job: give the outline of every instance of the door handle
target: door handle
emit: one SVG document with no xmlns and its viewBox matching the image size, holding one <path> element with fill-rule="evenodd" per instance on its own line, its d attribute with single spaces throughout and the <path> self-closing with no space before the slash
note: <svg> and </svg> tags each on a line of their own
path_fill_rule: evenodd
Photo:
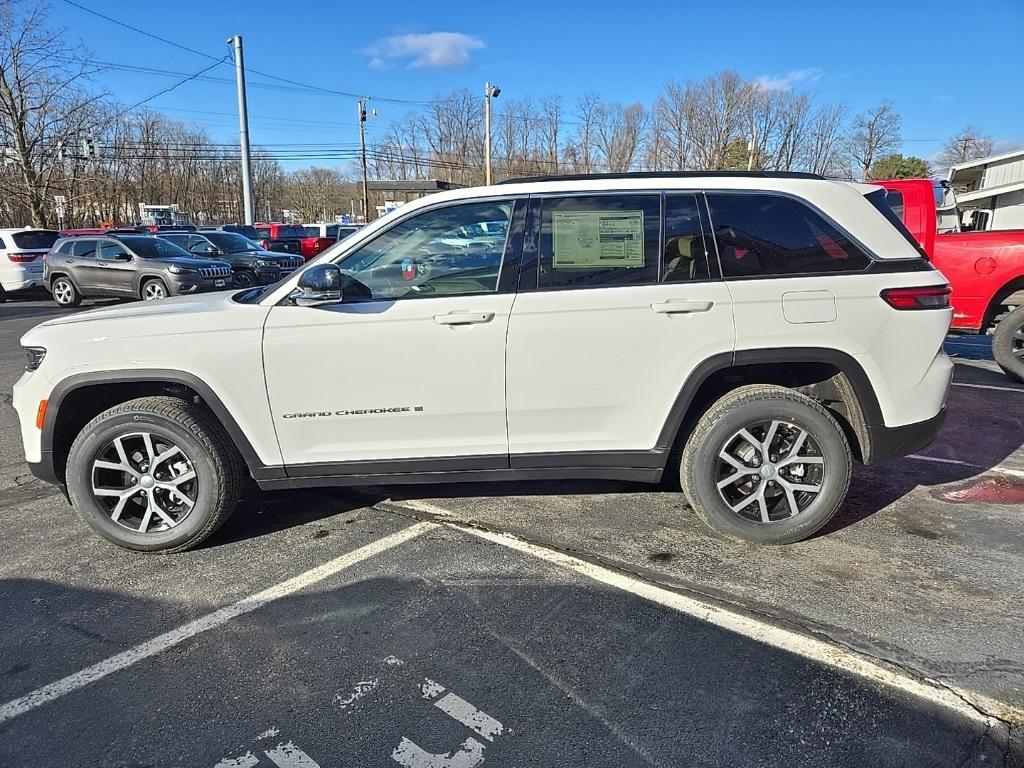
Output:
<svg viewBox="0 0 1024 768">
<path fill-rule="evenodd" d="M 652 304 L 651 308 L 655 313 L 664 314 L 675 314 L 698 313 L 709 311 L 714 305 L 714 301 L 696 301 L 680 299 L 671 299 L 667 301 Z"/>
<path fill-rule="evenodd" d="M 435 322 L 440 325 L 450 325 L 452 326 L 485 323 L 490 321 L 494 318 L 494 313 L 476 313 L 455 312 L 443 315 L 434 315 Z"/>
</svg>

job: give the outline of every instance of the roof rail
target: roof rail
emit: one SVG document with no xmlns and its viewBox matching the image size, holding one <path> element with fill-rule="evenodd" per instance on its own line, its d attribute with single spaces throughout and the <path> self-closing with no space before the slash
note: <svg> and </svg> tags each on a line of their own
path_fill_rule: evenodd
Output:
<svg viewBox="0 0 1024 768">
<path fill-rule="evenodd" d="M 504 184 L 551 181 L 574 181 L 599 180 L 674 178 L 717 177 L 741 177 L 787 179 L 803 179 L 824 180 L 825 177 L 815 173 L 782 171 L 675 171 L 663 172 L 655 171 L 612 173 L 545 175 L 513 178 L 496 183 Z"/>
</svg>

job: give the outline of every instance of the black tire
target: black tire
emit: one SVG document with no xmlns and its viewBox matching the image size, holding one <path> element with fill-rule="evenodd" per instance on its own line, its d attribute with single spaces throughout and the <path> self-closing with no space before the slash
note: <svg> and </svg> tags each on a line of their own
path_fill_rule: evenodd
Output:
<svg viewBox="0 0 1024 768">
<path fill-rule="evenodd" d="M 72 505 L 85 522 L 104 538 L 123 548 L 144 552 L 174 553 L 193 548 L 202 543 L 228 519 L 238 499 L 244 474 L 242 461 L 230 438 L 215 417 L 202 407 L 174 397 L 154 396 L 140 398 L 117 405 L 101 413 L 82 428 L 69 451 L 66 476 L 68 492 Z M 181 455 L 195 474 L 194 503 L 174 526 L 142 531 L 113 520 L 110 508 L 93 493 L 94 462 L 103 456 L 115 439 L 131 440 L 142 431 L 149 434 L 155 446 L 164 440 L 180 448 Z M 137 515 L 148 501 L 140 499 L 142 485 L 128 484 L 141 490 L 127 501 Z"/>
<path fill-rule="evenodd" d="M 996 327 L 992 343 L 993 355 L 995 360 L 1000 367 L 1008 376 L 1016 381 L 1024 383 L 1024 305 L 1015 309 L 1004 317 Z"/>
<path fill-rule="evenodd" d="M 773 385 L 752 385 L 736 389 L 719 399 L 698 421 L 683 450 L 680 462 L 680 484 L 692 507 L 707 525 L 725 537 L 758 544 L 788 544 L 811 536 L 831 519 L 847 496 L 851 473 L 851 451 L 843 430 L 834 417 L 817 402 L 793 390 Z M 750 437 L 769 447 L 763 452 L 737 433 L 746 428 Z M 739 459 L 743 469 L 720 456 L 726 452 L 734 461 L 745 451 L 750 457 Z M 740 479 L 719 491 L 719 483 L 734 477 Z M 801 432 L 807 433 L 794 455 L 792 450 Z M 792 490 L 793 483 L 808 489 L 816 486 L 818 491 Z M 791 514 L 791 500 L 795 502 L 797 513 Z M 731 507 L 752 500 L 736 511 Z M 772 423 L 778 425 L 768 439 Z M 765 504 L 756 498 L 760 492 Z"/>
<path fill-rule="evenodd" d="M 71 279 L 65 276 L 59 276 L 51 282 L 50 290 L 51 296 L 59 307 L 67 309 L 76 308 L 81 304 L 82 298 L 81 294 Z M 66 300 L 58 299 L 58 296 L 68 296 Z"/>
<path fill-rule="evenodd" d="M 255 273 L 249 270 L 240 270 L 233 273 L 233 283 L 235 288 L 246 288 L 255 287 L 258 283 Z"/>
<path fill-rule="evenodd" d="M 156 278 L 150 278 L 143 281 L 140 286 L 140 298 L 144 301 L 160 300 L 168 297 L 171 295 L 166 284 L 162 279 Z M 156 296 L 157 292 L 162 292 L 162 295 Z"/>
</svg>

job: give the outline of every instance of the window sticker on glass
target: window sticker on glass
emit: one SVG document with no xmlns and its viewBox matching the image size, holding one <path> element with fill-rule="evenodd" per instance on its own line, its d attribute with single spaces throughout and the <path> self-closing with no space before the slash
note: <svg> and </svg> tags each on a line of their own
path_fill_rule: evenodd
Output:
<svg viewBox="0 0 1024 768">
<path fill-rule="evenodd" d="M 555 269 L 607 267 L 642 267 L 644 263 L 644 223 L 642 210 L 627 211 L 554 211 L 553 216 L 553 265 Z"/>
</svg>

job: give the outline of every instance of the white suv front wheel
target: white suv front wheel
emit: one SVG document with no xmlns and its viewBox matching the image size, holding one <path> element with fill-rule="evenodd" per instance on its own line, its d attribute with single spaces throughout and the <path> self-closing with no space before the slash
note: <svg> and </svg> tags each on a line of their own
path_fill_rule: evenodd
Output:
<svg viewBox="0 0 1024 768">
<path fill-rule="evenodd" d="M 759 544 L 788 544 L 809 537 L 831 519 L 845 498 L 849 486 L 852 460 L 849 445 L 841 426 L 823 406 L 798 392 L 779 386 L 756 385 L 739 388 L 722 397 L 701 418 L 685 446 L 679 467 L 682 489 L 696 512 L 712 529 L 728 537 Z"/>
<path fill-rule="evenodd" d="M 241 459 L 220 423 L 207 410 L 176 397 L 143 397 L 113 407 L 98 415 L 82 429 L 69 451 L 66 475 L 69 497 L 78 514 L 101 536 L 126 549 L 154 552 L 175 552 L 193 548 L 210 536 L 228 517 L 235 506 L 242 476 Z"/>
</svg>

